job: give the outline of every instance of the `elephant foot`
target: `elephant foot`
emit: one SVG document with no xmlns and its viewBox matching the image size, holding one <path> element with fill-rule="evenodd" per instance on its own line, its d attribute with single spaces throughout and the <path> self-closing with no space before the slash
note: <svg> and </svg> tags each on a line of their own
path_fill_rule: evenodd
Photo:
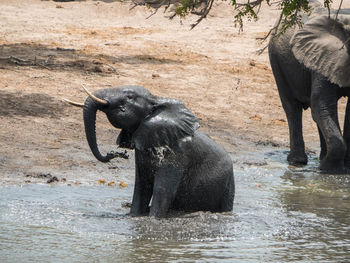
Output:
<svg viewBox="0 0 350 263">
<path fill-rule="evenodd" d="M 320 161 L 320 167 L 319 167 L 322 172 L 333 173 L 339 173 L 344 174 L 342 173 L 346 173 L 350 170 L 344 167 L 344 160 L 342 159 L 335 159 L 337 160 L 325 158 Z"/>
<path fill-rule="evenodd" d="M 322 174 L 331 174 L 344 175 L 342 174 L 350 175 L 350 168 L 343 167 L 343 168 L 336 169 L 322 170 L 319 172 Z"/>
<path fill-rule="evenodd" d="M 131 208 L 129 213 L 128 214 L 129 216 L 134 217 L 148 216 L 150 211 L 149 207 L 141 209 L 135 209 L 131 203 Z"/>
<path fill-rule="evenodd" d="M 305 152 L 299 153 L 301 152 L 290 152 L 288 155 L 287 160 L 289 164 L 294 165 L 306 165 L 308 161 L 307 154 L 306 156 Z"/>
<path fill-rule="evenodd" d="M 131 212 L 127 213 L 128 216 L 135 217 L 139 217 L 148 216 L 149 214 L 149 212 L 140 213 Z"/>
<path fill-rule="evenodd" d="M 346 169 L 350 169 L 350 157 L 346 157 L 348 158 L 345 158 L 344 163 L 344 165 Z"/>
</svg>

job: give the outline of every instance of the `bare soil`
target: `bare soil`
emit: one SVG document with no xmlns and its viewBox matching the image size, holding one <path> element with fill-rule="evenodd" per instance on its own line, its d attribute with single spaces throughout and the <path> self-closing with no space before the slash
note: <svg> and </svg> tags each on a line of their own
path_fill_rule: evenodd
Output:
<svg viewBox="0 0 350 263">
<path fill-rule="evenodd" d="M 98 162 L 91 154 L 85 139 L 81 108 L 75 108 L 63 102 L 63 98 L 83 102 L 87 97 L 80 87 L 83 83 L 92 91 L 101 88 L 130 84 L 143 85 L 155 95 L 183 100 L 187 106 L 200 120 L 202 129 L 231 153 L 236 154 L 266 145 L 284 148 L 288 147 L 288 127 L 271 71 L 266 50 L 259 56 L 256 52 L 268 44 L 258 39 L 265 36 L 278 17 L 278 10 L 262 7 L 259 22 L 246 21 L 243 33 L 234 26 L 231 6 L 226 2 L 216 2 L 210 15 L 192 31 L 189 25 L 198 17 L 192 16 L 181 20 L 177 17 L 172 20 L 167 19 L 171 13 L 163 13 L 162 9 L 156 14 L 150 17 L 152 10 L 142 6 L 131 9 L 132 4 L 112 1 L 96 1 L 60 2 L 33 0 L 7 0 L 0 3 L 0 159 L 0 184 L 7 184 L 42 181 L 55 176 L 60 180 L 65 177 L 67 183 L 79 183 L 84 180 L 95 181 L 99 178 L 118 181 L 126 180 L 123 176 L 133 173 L 133 159 L 125 161 L 115 160 L 107 166 Z M 98 115 L 98 138 L 103 151 L 112 150 L 118 131 L 112 128 L 103 115 Z M 304 131 L 306 144 L 311 151 L 318 151 L 318 135 L 308 109 L 304 115 Z M 343 119 L 344 99 L 340 104 L 340 119 Z"/>
</svg>

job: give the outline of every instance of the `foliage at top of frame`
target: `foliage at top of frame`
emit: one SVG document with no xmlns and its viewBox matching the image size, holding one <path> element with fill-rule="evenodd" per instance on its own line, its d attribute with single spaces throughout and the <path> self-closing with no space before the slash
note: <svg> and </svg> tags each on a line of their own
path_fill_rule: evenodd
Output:
<svg viewBox="0 0 350 263">
<path fill-rule="evenodd" d="M 243 19 L 245 18 L 256 21 L 258 18 L 258 14 L 260 10 L 261 5 L 265 3 L 270 6 L 275 5 L 279 7 L 281 11 L 280 22 L 280 33 L 282 33 L 288 28 L 294 25 L 301 25 L 301 14 L 310 12 L 310 0 L 237 0 L 229 0 L 234 7 L 236 12 L 234 16 L 235 25 L 239 26 L 240 30 L 243 30 Z M 184 17 L 190 13 L 196 13 L 201 16 L 197 21 L 192 27 L 196 26 L 209 12 L 214 0 L 181 0 L 180 5 L 176 9 L 176 16 Z M 332 0 L 323 0 L 324 5 L 329 11 Z M 202 12 L 197 12 L 196 10 L 201 7 L 203 7 Z M 243 1 L 244 3 L 240 2 Z"/>
</svg>

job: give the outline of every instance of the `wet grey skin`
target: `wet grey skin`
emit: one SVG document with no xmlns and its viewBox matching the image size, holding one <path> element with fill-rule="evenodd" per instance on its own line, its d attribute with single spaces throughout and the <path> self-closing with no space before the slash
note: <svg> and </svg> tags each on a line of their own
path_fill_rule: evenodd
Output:
<svg viewBox="0 0 350 263">
<path fill-rule="evenodd" d="M 184 106 L 183 102 L 173 99 L 156 97 L 143 87 L 137 86 L 123 86 L 121 87 L 98 90 L 86 100 L 84 107 L 84 121 L 87 141 L 94 156 L 101 162 L 107 162 L 115 156 L 112 154 L 102 155 L 98 149 L 96 135 L 96 113 L 98 109 L 105 113 L 110 123 L 121 131 L 117 139 L 117 144 L 121 147 L 135 149 L 135 185 L 130 214 L 134 216 L 149 215 L 157 217 L 166 217 L 169 210 L 192 211 L 210 211 L 217 212 L 232 211 L 235 189 L 232 161 L 227 152 L 206 135 L 196 129 L 200 128 L 197 118 Z"/>
<path fill-rule="evenodd" d="M 317 1 L 312 1 L 312 10 L 311 15 L 303 15 L 303 28 L 296 26 L 287 30 L 283 35 L 273 35 L 269 44 L 269 58 L 282 104 L 288 120 L 290 140 L 290 152 L 287 159 L 291 164 L 306 164 L 308 160 L 305 149 L 302 131 L 302 111 L 310 106 L 313 119 L 317 125 L 319 133 L 321 150 L 320 157 L 320 170 L 328 172 L 349 172 L 350 164 L 350 107 L 348 99 L 343 134 L 340 128 L 337 109 L 337 101 L 343 96 L 350 97 L 350 9 L 341 10 L 337 20 L 333 12 L 330 17 Z"/>
</svg>

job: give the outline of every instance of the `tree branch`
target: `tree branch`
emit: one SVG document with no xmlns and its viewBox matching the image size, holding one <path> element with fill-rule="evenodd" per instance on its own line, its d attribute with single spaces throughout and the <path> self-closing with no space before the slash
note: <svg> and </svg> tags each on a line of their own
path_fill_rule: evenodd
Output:
<svg viewBox="0 0 350 263">
<path fill-rule="evenodd" d="M 205 17 L 206 19 L 206 17 L 211 9 L 214 2 L 214 0 L 208 0 L 207 5 L 206 5 L 203 13 L 200 17 L 195 23 L 191 25 L 191 29 L 192 29 L 198 25 Z"/>
<path fill-rule="evenodd" d="M 338 16 L 341 9 L 342 3 L 343 5 L 343 0 L 341 0 L 341 1 L 338 8 L 335 19 L 336 21 L 338 18 Z"/>
</svg>

